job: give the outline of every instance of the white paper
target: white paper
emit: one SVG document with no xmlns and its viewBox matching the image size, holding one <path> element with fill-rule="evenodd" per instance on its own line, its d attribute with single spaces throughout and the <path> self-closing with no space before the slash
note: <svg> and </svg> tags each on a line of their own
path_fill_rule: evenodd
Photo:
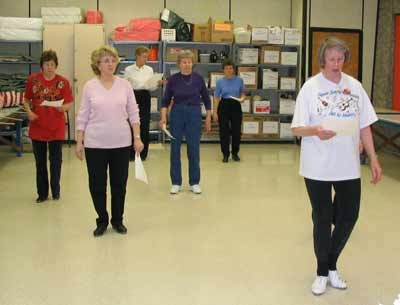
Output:
<svg viewBox="0 0 400 305">
<path fill-rule="evenodd" d="M 263 124 L 263 134 L 278 134 L 279 132 L 279 122 L 277 121 L 264 121 Z"/>
<path fill-rule="evenodd" d="M 136 153 L 135 160 L 135 178 L 147 184 L 148 184 L 148 179 L 139 153 Z"/>
<path fill-rule="evenodd" d="M 259 122 L 253 121 L 244 121 L 243 124 L 243 134 L 258 134 L 259 132 Z"/>
<path fill-rule="evenodd" d="M 250 107 L 251 103 L 250 98 L 249 100 L 248 98 L 244 100 L 241 104 L 241 108 L 243 113 L 250 113 Z"/>
<path fill-rule="evenodd" d="M 62 98 L 61 100 L 53 101 L 49 101 L 45 100 L 40 104 L 41 106 L 54 107 L 61 107 L 63 104 L 64 100 Z"/>
<path fill-rule="evenodd" d="M 243 79 L 244 85 L 255 85 L 256 83 L 256 72 L 248 71 L 240 71 L 240 72 L 239 76 Z"/>
<path fill-rule="evenodd" d="M 284 65 L 297 65 L 297 57 L 298 53 L 296 52 L 281 52 L 281 64 Z"/>
<path fill-rule="evenodd" d="M 268 70 L 263 70 L 263 79 L 262 88 L 265 89 L 277 89 L 278 87 L 278 79 L 279 73 L 274 71 Z"/>
<path fill-rule="evenodd" d="M 151 90 L 155 90 L 159 86 L 159 82 L 162 80 L 163 74 L 161 73 L 154 73 L 152 77 L 147 80 L 146 81 L 144 84 L 144 89 Z"/>
<path fill-rule="evenodd" d="M 264 53 L 264 63 L 274 63 L 279 64 L 279 61 L 280 51 L 274 50 L 265 50 Z"/>
<path fill-rule="evenodd" d="M 240 98 L 234 97 L 235 96 L 230 96 L 230 98 L 235 100 L 239 102 L 243 102 L 245 98 L 244 97 Z"/>
<path fill-rule="evenodd" d="M 335 131 L 337 136 L 351 136 L 355 135 L 358 129 L 358 121 L 355 119 L 344 119 L 328 118 L 322 122 L 322 127 L 327 130 Z"/>
<path fill-rule="evenodd" d="M 165 134 L 172 139 L 175 139 L 166 127 L 166 124 L 163 124 L 163 128 L 162 129 Z"/>
</svg>

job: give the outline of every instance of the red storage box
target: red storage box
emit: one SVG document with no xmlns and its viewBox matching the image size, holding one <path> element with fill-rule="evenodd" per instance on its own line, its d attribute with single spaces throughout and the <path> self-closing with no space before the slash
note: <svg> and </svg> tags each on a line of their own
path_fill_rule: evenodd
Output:
<svg viewBox="0 0 400 305">
<path fill-rule="evenodd" d="M 161 29 L 161 24 L 159 19 L 151 18 L 142 18 L 138 19 L 131 19 L 128 26 L 130 32 L 131 31 L 160 31 Z"/>
<path fill-rule="evenodd" d="M 86 23 L 89 24 L 102 24 L 103 22 L 103 13 L 100 11 L 92 10 L 88 10 L 86 14 Z"/>
<path fill-rule="evenodd" d="M 123 27 L 117 27 L 114 32 L 113 36 L 113 40 L 121 41 L 159 41 L 160 35 L 160 31 L 158 30 L 146 31 L 128 31 L 126 26 L 121 26 Z"/>
</svg>

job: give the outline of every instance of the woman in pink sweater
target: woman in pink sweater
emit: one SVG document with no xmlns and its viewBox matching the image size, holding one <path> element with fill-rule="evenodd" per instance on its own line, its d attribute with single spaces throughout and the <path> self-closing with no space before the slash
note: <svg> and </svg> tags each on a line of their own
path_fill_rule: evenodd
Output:
<svg viewBox="0 0 400 305">
<path fill-rule="evenodd" d="M 115 231 L 121 234 L 126 234 L 127 230 L 123 223 L 123 216 L 131 146 L 132 141 L 131 128 L 133 129 L 135 151 L 140 152 L 144 148 L 140 136 L 140 126 L 139 111 L 132 88 L 129 82 L 114 75 L 119 58 L 116 50 L 108 46 L 104 46 L 92 52 L 91 59 L 91 66 L 96 76 L 86 83 L 83 90 L 80 109 L 77 118 L 77 127 L 78 133 L 77 138 L 76 155 L 82 161 L 84 149 L 89 178 L 89 187 L 95 209 L 98 215 L 96 222 L 97 226 L 93 233 L 95 237 L 103 235 L 107 228 L 109 221 L 106 204 L 107 171 L 109 167 L 111 194 L 111 224 Z"/>
</svg>

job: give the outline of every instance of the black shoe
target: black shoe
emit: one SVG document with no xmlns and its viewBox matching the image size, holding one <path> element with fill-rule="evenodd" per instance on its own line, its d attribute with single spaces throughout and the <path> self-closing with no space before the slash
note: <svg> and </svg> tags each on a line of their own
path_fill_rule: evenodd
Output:
<svg viewBox="0 0 400 305">
<path fill-rule="evenodd" d="M 39 197 L 36 199 L 36 203 L 41 203 L 49 199 L 46 197 Z"/>
<path fill-rule="evenodd" d="M 107 225 L 103 224 L 99 225 L 98 225 L 96 229 L 93 232 L 94 237 L 98 237 L 103 235 L 107 228 Z"/>
<path fill-rule="evenodd" d="M 119 225 L 114 225 L 112 226 L 115 231 L 121 234 L 126 234 L 127 232 L 127 228 L 122 224 L 117 224 Z"/>
<path fill-rule="evenodd" d="M 240 160 L 240 157 L 237 155 L 232 155 L 232 159 L 237 162 L 241 161 Z"/>
<path fill-rule="evenodd" d="M 229 158 L 230 157 L 225 157 L 227 156 L 223 157 L 223 158 L 222 162 L 225 163 L 227 163 Z"/>
<path fill-rule="evenodd" d="M 54 195 L 52 196 L 53 200 L 58 201 L 60 198 L 60 194 L 56 194 L 58 195 Z"/>
</svg>

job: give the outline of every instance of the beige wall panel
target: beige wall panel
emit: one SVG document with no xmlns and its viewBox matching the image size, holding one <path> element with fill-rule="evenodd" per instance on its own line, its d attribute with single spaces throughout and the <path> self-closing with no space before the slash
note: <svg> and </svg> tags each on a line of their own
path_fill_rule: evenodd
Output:
<svg viewBox="0 0 400 305">
<path fill-rule="evenodd" d="M 229 0 L 184 0 L 166 0 L 166 7 L 176 13 L 183 18 L 188 22 L 195 23 L 203 23 L 207 22 L 209 17 L 216 19 L 229 20 Z"/>
<path fill-rule="evenodd" d="M 97 1 L 95 0 L 31 0 L 31 16 L 34 17 L 41 17 L 41 7 L 79 7 L 83 10 L 83 14 L 87 9 L 96 9 L 97 7 Z"/>
<path fill-rule="evenodd" d="M 301 0 L 292 0 L 292 14 L 291 27 L 299 29 L 302 31 L 303 1 Z M 300 78 L 302 71 L 303 67 L 301 66 L 301 62 L 302 50 L 300 46 L 299 51 L 299 60 L 298 79 L 298 83 L 300 82 L 301 78 Z"/>
<path fill-rule="evenodd" d="M 362 0 L 319 0 L 317 1 L 311 1 L 311 27 L 320 27 L 343 28 L 362 29 Z"/>
<path fill-rule="evenodd" d="M 373 67 L 374 54 L 375 36 L 376 25 L 377 9 L 377 4 L 378 0 L 365 0 L 364 20 L 363 43 L 363 62 L 362 60 L 363 74 L 362 72 L 363 77 L 362 79 L 363 85 L 369 96 L 371 96 L 372 85 Z"/>
<path fill-rule="evenodd" d="M 29 15 L 29 0 L 0 0 L 0 16 L 7 17 L 5 16 L 12 17 L 28 17 Z"/>
<path fill-rule="evenodd" d="M 43 37 L 43 50 L 52 49 L 56 51 L 59 63 L 57 69 L 57 73 L 67 78 L 72 86 L 73 94 L 74 92 L 74 30 L 74 26 L 71 24 L 48 24 L 44 26 Z M 75 131 L 75 99 L 69 112 L 70 120 L 70 124 L 71 138 L 74 139 Z"/>
<path fill-rule="evenodd" d="M 92 51 L 99 47 L 105 43 L 105 34 L 103 25 L 81 24 L 74 24 L 74 76 L 75 82 L 74 86 L 75 90 L 75 114 L 79 111 L 80 102 L 83 86 L 88 80 L 94 77 L 94 74 L 90 66 L 90 59 Z"/>
<path fill-rule="evenodd" d="M 290 23 L 290 0 L 269 0 L 265 1 L 253 0 L 232 0 L 232 9 L 231 7 L 232 18 L 235 22 L 235 26 L 245 26 L 248 24 L 255 26 L 278 25 L 289 27 Z"/>
<path fill-rule="evenodd" d="M 99 8 L 104 14 L 104 20 L 106 31 L 107 36 L 112 32 L 114 28 L 120 25 L 127 25 L 130 19 L 135 18 L 142 18 L 146 17 L 155 18 L 159 18 L 161 12 L 164 7 L 164 1 L 162 0 L 140 1 L 142 0 L 99 0 Z"/>
</svg>

